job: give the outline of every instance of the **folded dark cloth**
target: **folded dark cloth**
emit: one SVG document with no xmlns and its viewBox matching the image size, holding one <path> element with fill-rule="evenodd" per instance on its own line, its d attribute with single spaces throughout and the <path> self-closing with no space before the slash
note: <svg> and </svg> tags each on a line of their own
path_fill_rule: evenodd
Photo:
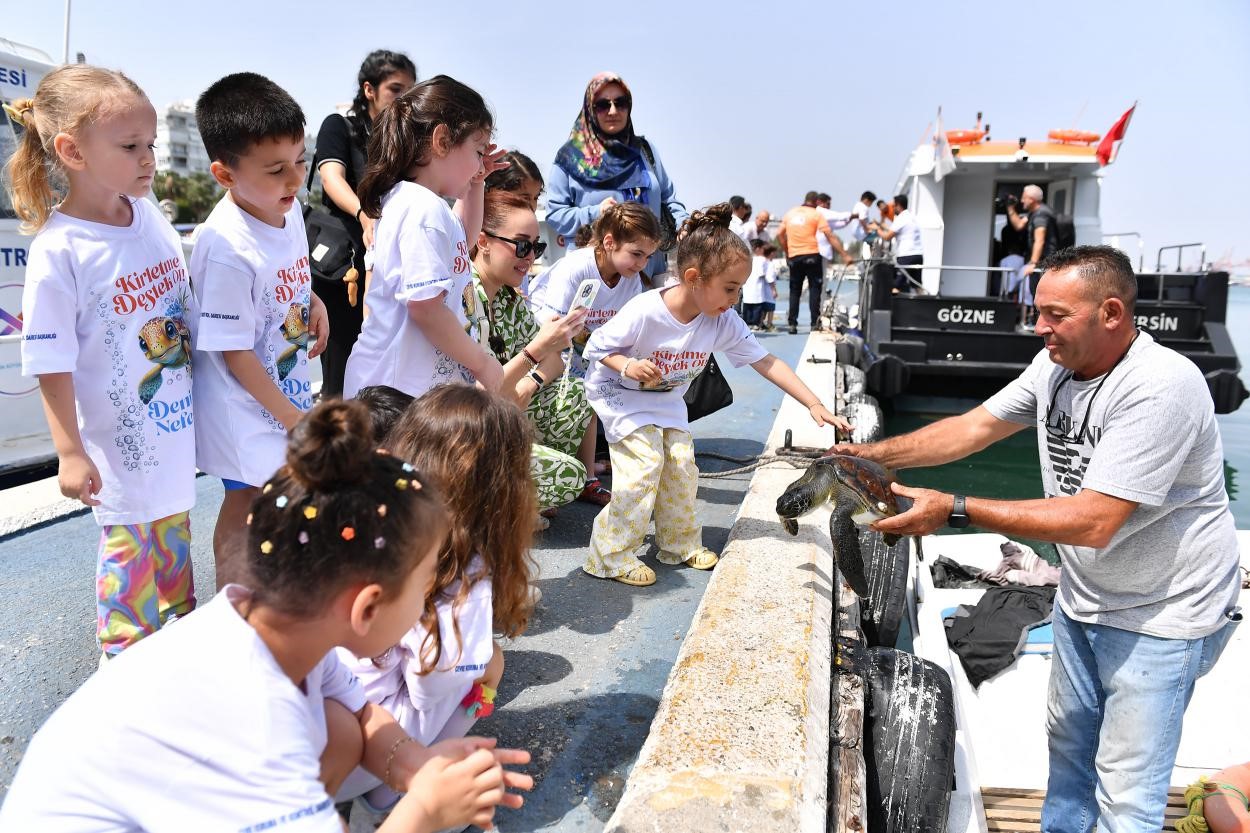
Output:
<svg viewBox="0 0 1250 833">
<path fill-rule="evenodd" d="M 940 556 L 932 563 L 931 570 L 934 586 L 943 589 L 964 589 L 993 587 L 996 583 L 980 578 L 980 571 L 976 568 L 961 564 L 945 556 Z"/>
<path fill-rule="evenodd" d="M 989 588 L 975 606 L 963 605 L 944 620 L 949 647 L 958 655 L 970 682 L 975 687 L 1011 665 L 1024 647 L 1029 630 L 1037 625 L 1050 621 L 1056 589 L 1052 587 L 1003 586 Z"/>
</svg>

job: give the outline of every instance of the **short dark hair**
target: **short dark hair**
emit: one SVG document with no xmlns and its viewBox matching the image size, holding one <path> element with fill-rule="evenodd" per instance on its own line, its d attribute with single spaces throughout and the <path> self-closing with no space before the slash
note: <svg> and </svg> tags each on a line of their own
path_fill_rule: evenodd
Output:
<svg viewBox="0 0 1250 833">
<path fill-rule="evenodd" d="M 745 203 L 745 198 L 740 195 L 734 195 L 729 198 L 729 202 L 731 209 L 736 210 L 742 207 Z"/>
<path fill-rule="evenodd" d="M 356 395 L 356 400 L 362 402 L 368 409 L 372 427 L 372 437 L 375 444 L 381 446 L 385 438 L 414 399 L 410 394 L 386 385 L 372 385 L 360 388 Z"/>
<path fill-rule="evenodd" d="M 804 199 L 804 203 L 811 203 L 816 201 L 818 197 L 818 192 L 814 191 L 808 191 L 805 195 Z"/>
<path fill-rule="evenodd" d="M 863 201 L 864 200 L 875 201 L 877 198 L 874 192 L 870 191 L 866 191 L 861 194 L 860 200 Z"/>
<path fill-rule="evenodd" d="M 1122 301 L 1129 316 L 1134 314 L 1137 295 L 1137 279 L 1130 260 L 1126 254 L 1114 247 L 1102 245 L 1081 245 L 1058 250 L 1047 257 L 1039 264 L 1039 268 L 1047 272 L 1071 269 L 1076 269 L 1078 277 L 1087 288 L 1092 299 L 1098 302 L 1114 297 Z"/>
<path fill-rule="evenodd" d="M 305 118 L 300 107 L 288 93 L 269 79 L 256 73 L 245 72 L 228 75 L 211 85 L 198 99 L 195 110 L 199 131 L 209 158 L 232 167 L 257 143 L 270 139 L 296 139 L 304 136 Z"/>
<path fill-rule="evenodd" d="M 902 210 L 907 210 L 909 206 L 909 202 L 907 196 L 904 194 L 899 194 L 894 197 L 894 201 Z"/>
<path fill-rule="evenodd" d="M 484 186 L 485 191 L 500 190 L 511 192 L 519 191 L 529 179 L 537 182 L 541 189 L 545 188 L 545 181 L 537 165 L 531 158 L 517 150 L 510 150 L 500 158 L 500 162 L 506 163 L 506 167 L 496 170 L 487 176 Z"/>
<path fill-rule="evenodd" d="M 826 193 L 822 192 L 817 195 L 818 201 L 831 202 L 831 196 Z"/>
</svg>

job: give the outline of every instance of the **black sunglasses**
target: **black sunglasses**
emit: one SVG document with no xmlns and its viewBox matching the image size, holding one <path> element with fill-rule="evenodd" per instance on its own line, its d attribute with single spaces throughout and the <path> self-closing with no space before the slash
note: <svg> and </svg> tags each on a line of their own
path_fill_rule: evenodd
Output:
<svg viewBox="0 0 1250 833">
<path fill-rule="evenodd" d="M 632 105 L 632 99 L 628 94 L 614 98 L 596 99 L 593 103 L 593 107 L 596 112 L 602 114 L 608 113 L 613 105 L 619 111 L 625 111 L 630 109 Z"/>
<path fill-rule="evenodd" d="M 522 259 L 528 257 L 532 251 L 535 257 L 541 257 L 547 248 L 547 243 L 540 241 L 522 240 L 503 237 L 499 235 L 484 231 L 483 233 L 488 237 L 513 244 L 515 247 L 515 253 L 517 258 Z"/>
</svg>

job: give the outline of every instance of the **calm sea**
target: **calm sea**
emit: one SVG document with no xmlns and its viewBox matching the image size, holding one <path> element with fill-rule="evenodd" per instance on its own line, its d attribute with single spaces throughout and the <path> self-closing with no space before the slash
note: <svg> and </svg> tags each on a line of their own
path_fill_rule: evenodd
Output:
<svg viewBox="0 0 1250 833">
<path fill-rule="evenodd" d="M 908 471 L 903 478 L 910 484 L 988 497 L 1016 499 L 1042 496 L 1035 433 L 1024 431 L 964 461 L 930 469 Z M 1250 529 L 1250 399 L 1238 412 L 1218 417 L 1225 455 L 1225 476 L 1231 507 L 1239 529 Z M 1250 361 L 1250 287 L 1231 287 L 1228 314 L 1228 327 L 1243 366 L 1241 376 L 1250 388 L 1250 372 L 1246 369 Z M 941 417 L 936 415 L 898 414 L 886 419 L 886 435 L 907 432 Z"/>
</svg>

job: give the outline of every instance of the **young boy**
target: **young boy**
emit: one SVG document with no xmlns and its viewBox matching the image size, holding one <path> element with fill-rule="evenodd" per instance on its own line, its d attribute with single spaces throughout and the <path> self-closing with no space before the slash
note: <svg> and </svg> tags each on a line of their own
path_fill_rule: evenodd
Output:
<svg viewBox="0 0 1250 833">
<path fill-rule="evenodd" d="M 196 367 L 193 396 L 201 404 L 195 419 L 197 464 L 204 472 L 222 479 L 226 490 L 213 537 L 217 588 L 233 582 L 247 583 L 242 547 L 248 510 L 259 489 L 283 463 L 288 432 L 312 404 L 307 362 L 324 348 L 329 330 L 324 307 L 310 289 L 309 255 L 301 207 L 295 198 L 306 177 L 303 113 L 297 103 L 272 81 L 251 72 L 229 75 L 210 86 L 197 101 L 196 116 L 215 180 L 227 191 L 199 231 L 191 258 L 191 275 L 200 315 L 194 341 Z"/>
<path fill-rule="evenodd" d="M 765 330 L 772 331 L 772 315 L 775 310 L 775 300 L 777 296 L 775 271 L 770 259 L 776 252 L 776 247 L 762 239 L 754 239 L 751 243 L 753 253 L 752 270 L 743 289 L 742 295 L 744 312 L 743 319 L 753 331 Z"/>
</svg>

